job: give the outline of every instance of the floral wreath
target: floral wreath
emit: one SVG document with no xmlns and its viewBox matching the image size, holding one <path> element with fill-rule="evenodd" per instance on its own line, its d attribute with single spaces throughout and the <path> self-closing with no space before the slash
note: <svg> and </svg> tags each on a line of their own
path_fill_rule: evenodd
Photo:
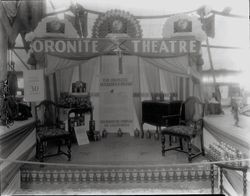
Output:
<svg viewBox="0 0 250 196">
<path fill-rule="evenodd" d="M 104 38 L 108 36 L 110 34 L 122 35 L 133 38 L 141 38 L 142 36 L 142 30 L 138 20 L 132 15 L 128 12 L 127 12 L 120 10 L 109 10 L 111 11 L 107 11 L 105 14 L 99 15 L 99 16 L 95 22 L 93 27 L 92 36 L 94 38 Z"/>
</svg>

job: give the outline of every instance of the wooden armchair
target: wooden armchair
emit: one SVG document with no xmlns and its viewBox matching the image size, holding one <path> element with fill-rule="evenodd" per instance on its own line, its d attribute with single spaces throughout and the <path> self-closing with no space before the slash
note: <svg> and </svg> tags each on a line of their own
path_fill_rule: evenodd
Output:
<svg viewBox="0 0 250 196">
<path fill-rule="evenodd" d="M 63 154 L 67 156 L 68 160 L 71 160 L 71 134 L 63 129 L 60 128 L 59 117 L 59 108 L 54 102 L 47 100 L 45 100 L 35 107 L 36 127 L 36 142 L 37 140 L 36 149 L 36 157 L 42 162 L 43 162 L 45 157 L 47 157 L 59 155 Z M 57 145 L 57 152 L 53 154 L 48 154 L 46 153 L 46 149 L 48 142 L 50 142 Z M 62 151 L 61 148 L 62 144 L 67 146 L 67 152 Z"/>
<path fill-rule="evenodd" d="M 204 157 L 205 153 L 204 151 L 203 132 L 203 124 L 204 108 L 204 104 L 196 97 L 189 97 L 182 105 L 180 110 L 179 119 L 179 125 L 171 126 L 165 128 L 161 130 L 162 153 L 163 157 L 164 156 L 166 151 L 173 150 L 186 153 L 188 154 L 188 161 L 191 162 L 193 158 L 197 157 L 197 156 L 202 154 Z M 199 152 L 195 153 L 192 152 L 192 143 L 193 139 L 198 136 L 199 138 L 200 136 L 200 147 Z M 172 147 L 171 138 L 173 136 L 179 138 L 179 146 Z M 165 147 L 165 136 L 168 135 L 169 137 L 170 147 L 168 148 Z M 183 145 L 183 139 L 187 141 L 187 150 L 184 150 Z M 165 117 L 166 125 L 167 127 L 167 121 L 174 117 L 171 116 L 167 116 Z"/>
</svg>

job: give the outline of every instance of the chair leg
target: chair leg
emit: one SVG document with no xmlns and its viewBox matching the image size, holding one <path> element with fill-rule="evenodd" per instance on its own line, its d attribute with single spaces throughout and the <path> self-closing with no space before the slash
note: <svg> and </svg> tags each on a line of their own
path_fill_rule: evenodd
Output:
<svg viewBox="0 0 250 196">
<path fill-rule="evenodd" d="M 169 146 L 172 146 L 172 138 L 173 137 L 169 136 Z"/>
<path fill-rule="evenodd" d="M 69 139 L 65 142 L 67 142 L 68 151 L 67 149 L 68 157 L 68 161 L 72 160 L 71 159 L 71 140 Z"/>
<path fill-rule="evenodd" d="M 201 144 L 201 148 L 202 156 L 205 156 L 204 143 L 203 134 L 200 135 Z"/>
<path fill-rule="evenodd" d="M 161 138 L 162 148 L 162 156 L 165 156 L 165 135 L 163 134 L 161 134 Z"/>
<path fill-rule="evenodd" d="M 36 156 L 35 154 L 36 159 L 39 159 L 39 146 L 40 144 L 37 140 L 36 147 Z"/>
<path fill-rule="evenodd" d="M 192 161 L 192 154 L 191 150 L 192 150 L 191 144 L 191 140 L 189 138 L 188 141 L 188 160 L 190 164 Z"/>
<path fill-rule="evenodd" d="M 45 146 L 44 148 L 44 144 L 45 143 L 41 142 L 39 144 L 39 161 L 42 162 L 44 161 L 44 157 L 45 149 L 44 151 Z"/>
<path fill-rule="evenodd" d="M 58 148 L 57 153 L 59 154 L 61 151 L 61 140 L 59 140 L 58 143 Z"/>
<path fill-rule="evenodd" d="M 180 148 L 182 151 L 183 149 L 183 147 L 182 138 L 179 138 Z"/>
</svg>

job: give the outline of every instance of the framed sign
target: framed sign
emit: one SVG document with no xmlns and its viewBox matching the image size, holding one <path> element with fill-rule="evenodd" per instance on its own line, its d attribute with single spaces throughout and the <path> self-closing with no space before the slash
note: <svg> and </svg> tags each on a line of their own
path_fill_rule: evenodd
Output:
<svg viewBox="0 0 250 196">
<path fill-rule="evenodd" d="M 44 74 L 44 70 L 25 70 L 24 73 L 24 97 L 25 101 L 30 102 L 32 102 L 41 101 L 45 99 L 45 93 Z"/>
</svg>

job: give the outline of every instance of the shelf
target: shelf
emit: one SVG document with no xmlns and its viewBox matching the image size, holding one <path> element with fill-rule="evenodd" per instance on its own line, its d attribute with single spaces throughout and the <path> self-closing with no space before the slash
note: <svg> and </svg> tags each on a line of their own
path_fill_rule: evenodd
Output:
<svg viewBox="0 0 250 196">
<path fill-rule="evenodd" d="M 79 96 L 88 96 L 90 94 L 87 92 L 83 93 L 71 93 L 68 95 Z"/>
</svg>

